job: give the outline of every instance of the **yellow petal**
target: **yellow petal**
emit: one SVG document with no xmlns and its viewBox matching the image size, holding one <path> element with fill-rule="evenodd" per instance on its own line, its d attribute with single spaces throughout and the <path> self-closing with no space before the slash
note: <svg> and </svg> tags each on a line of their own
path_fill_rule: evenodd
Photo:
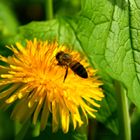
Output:
<svg viewBox="0 0 140 140">
<path fill-rule="evenodd" d="M 61 122 L 62 128 L 64 133 L 67 133 L 69 129 L 69 120 L 70 122 L 69 116 L 70 116 L 68 111 L 67 111 L 63 109 L 61 109 Z"/>
<path fill-rule="evenodd" d="M 52 131 L 55 132 L 58 130 L 59 122 L 58 111 L 58 107 L 56 102 L 54 100 L 52 103 Z"/>
<path fill-rule="evenodd" d="M 49 115 L 49 111 L 47 102 L 48 102 L 46 98 L 46 102 L 45 100 L 44 104 L 41 116 L 41 130 L 44 130 L 47 124 Z"/>
<path fill-rule="evenodd" d="M 19 84 L 14 84 L 16 85 L 12 85 L 8 88 L 7 86 L 8 89 L 3 91 L 3 92 L 0 93 L 0 99 L 7 97 L 15 91 L 19 86 Z"/>
<path fill-rule="evenodd" d="M 38 116 L 42 107 L 43 101 L 44 101 L 44 97 L 42 97 L 39 101 L 39 102 L 36 109 L 35 110 L 33 118 L 33 124 L 35 125 L 37 121 Z"/>
</svg>

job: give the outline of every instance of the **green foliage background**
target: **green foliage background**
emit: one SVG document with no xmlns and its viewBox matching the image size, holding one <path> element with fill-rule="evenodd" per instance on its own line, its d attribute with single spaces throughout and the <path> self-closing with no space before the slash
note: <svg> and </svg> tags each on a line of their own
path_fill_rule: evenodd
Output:
<svg viewBox="0 0 140 140">
<path fill-rule="evenodd" d="M 132 133 L 132 139 L 136 140 L 140 139 L 139 130 L 140 120 L 140 116 L 139 112 L 140 108 L 140 38 L 140 0 L 73 0 L 53 0 L 54 16 L 52 20 L 45 21 L 45 1 L 41 0 L 0 0 L 0 54 L 8 56 L 6 55 L 12 54 L 4 46 L 8 44 L 13 44 L 17 41 L 24 43 L 25 39 L 32 39 L 36 37 L 43 40 L 57 40 L 61 44 L 65 44 L 73 48 L 75 47 L 87 57 L 92 66 L 98 69 L 98 74 L 104 83 L 103 87 L 105 96 L 101 108 L 97 114 L 97 120 L 91 120 L 89 130 L 86 126 L 74 132 L 72 128 L 68 134 L 64 134 L 60 131 L 54 134 L 51 133 L 51 128 L 49 125 L 44 132 L 38 133 L 38 127 L 34 128 L 33 126 L 25 124 L 21 126 L 15 122 L 11 121 L 8 117 L 10 115 L 3 112 L 0 113 L 0 139 L 5 140 L 13 139 L 17 140 L 26 139 L 33 139 L 37 140 L 48 139 L 54 140 L 52 139 L 87 140 L 87 134 L 90 139 L 107 140 L 111 140 L 113 137 L 117 139 L 119 133 L 117 100 L 116 95 L 117 95 L 114 84 L 117 79 L 126 91 L 129 100 L 131 115 Z M 134 103 L 136 107 L 135 112 L 131 111 L 135 107 L 133 107 Z"/>
</svg>

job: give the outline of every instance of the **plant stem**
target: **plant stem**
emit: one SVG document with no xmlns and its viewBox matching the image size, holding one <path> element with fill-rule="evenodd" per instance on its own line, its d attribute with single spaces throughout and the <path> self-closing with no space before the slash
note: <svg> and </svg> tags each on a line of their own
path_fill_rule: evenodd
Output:
<svg viewBox="0 0 140 140">
<path fill-rule="evenodd" d="M 130 119 L 129 115 L 128 102 L 125 89 L 123 87 L 117 80 L 115 83 L 116 92 L 117 92 L 118 109 L 119 125 L 119 135 L 120 133 L 119 137 L 120 136 L 119 140 L 131 140 L 131 130 Z"/>
<path fill-rule="evenodd" d="M 88 129 L 88 140 L 95 140 L 96 139 L 97 129 L 98 129 L 97 126 L 98 125 L 96 120 L 90 119 L 89 118 Z"/>
<path fill-rule="evenodd" d="M 53 18 L 53 0 L 46 0 L 46 20 L 49 20 Z"/>
</svg>

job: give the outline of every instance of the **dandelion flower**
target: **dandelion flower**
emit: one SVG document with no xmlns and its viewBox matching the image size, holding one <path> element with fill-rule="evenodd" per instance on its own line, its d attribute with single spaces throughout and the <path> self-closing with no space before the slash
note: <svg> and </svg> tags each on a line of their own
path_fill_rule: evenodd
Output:
<svg viewBox="0 0 140 140">
<path fill-rule="evenodd" d="M 32 118 L 34 126 L 40 119 L 40 126 L 41 130 L 45 129 L 47 124 L 50 113 L 52 117 L 52 131 L 54 132 L 58 130 L 58 128 L 62 128 L 63 132 L 67 133 L 69 129 L 69 125 L 72 124 L 74 129 L 78 126 L 79 127 L 85 122 L 85 118 L 83 121 L 83 115 L 88 121 L 88 114 L 94 118 L 95 118 L 95 114 L 100 106 L 98 101 L 101 101 L 104 96 L 101 88 L 100 87 L 102 84 L 95 75 L 96 71 L 89 67 L 85 59 L 81 59 L 81 57 L 79 53 L 75 51 L 71 51 L 64 46 L 59 46 L 56 42 L 50 43 L 47 41 L 37 41 L 37 39 L 32 40 L 34 41 L 28 40 L 25 47 L 18 43 L 14 46 L 7 46 L 13 53 L 13 55 L 8 57 L 0 56 L 0 60 L 2 63 L 0 66 L 0 108 L 5 109 L 12 105 L 14 106 L 11 116 L 12 118 L 21 122 L 26 122 L 30 118 Z M 88 78 L 82 78 L 76 74 L 69 68 L 67 77 L 64 83 L 64 76 L 66 72 L 65 68 L 57 64 L 56 55 L 59 51 L 63 51 L 69 53 L 73 59 L 80 62 L 86 69 L 88 73 Z"/>
</svg>

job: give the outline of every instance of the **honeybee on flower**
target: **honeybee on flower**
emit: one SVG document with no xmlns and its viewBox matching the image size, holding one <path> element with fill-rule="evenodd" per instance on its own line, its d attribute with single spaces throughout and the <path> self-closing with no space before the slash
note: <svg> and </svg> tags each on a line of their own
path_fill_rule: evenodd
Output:
<svg viewBox="0 0 140 140">
<path fill-rule="evenodd" d="M 19 42 L 16 43 L 16 47 L 8 46 L 8 47 L 13 53 L 13 55 L 8 57 L 0 56 L 0 60 L 6 64 L 4 65 L 0 65 L 0 107 L 3 109 L 7 109 L 10 105 L 14 104 L 14 108 L 11 115 L 12 118 L 21 122 L 25 122 L 32 117 L 33 123 L 35 126 L 40 117 L 40 126 L 41 130 L 45 129 L 50 113 L 52 116 L 52 131 L 54 132 L 58 130 L 58 128 L 62 128 L 63 132 L 66 133 L 68 132 L 70 123 L 72 123 L 74 129 L 81 126 L 85 123 L 81 116 L 84 116 L 88 121 L 88 114 L 94 118 L 96 117 L 95 113 L 100 106 L 96 101 L 101 101 L 104 96 L 102 89 L 100 87 L 102 83 L 95 75 L 97 71 L 90 67 L 85 67 L 89 65 L 86 60 L 81 58 L 80 54 L 76 51 L 70 51 L 63 45 L 59 46 L 56 41 L 51 43 L 47 41 L 39 41 L 35 38 L 33 41 L 29 40 L 27 41 L 26 46 L 22 46 Z M 57 58 L 57 54 L 60 52 L 65 52 L 65 54 L 69 54 L 71 58 L 84 67 L 84 70 L 82 69 L 89 77 L 84 78 L 78 75 L 72 68 L 68 69 L 68 65 L 58 65 L 60 64 Z"/>
</svg>

